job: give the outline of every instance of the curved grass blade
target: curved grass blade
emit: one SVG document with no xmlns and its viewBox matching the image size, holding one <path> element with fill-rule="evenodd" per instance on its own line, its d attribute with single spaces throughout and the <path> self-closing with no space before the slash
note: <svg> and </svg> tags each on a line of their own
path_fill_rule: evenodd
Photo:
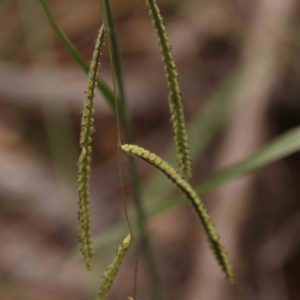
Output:
<svg viewBox="0 0 300 300">
<path fill-rule="evenodd" d="M 97 294 L 96 300 L 105 300 L 110 289 L 114 279 L 116 275 L 124 257 L 130 245 L 131 241 L 131 235 L 127 235 L 123 240 L 117 251 L 112 263 L 109 266 L 104 273 L 102 277 L 102 281 L 101 281 L 99 290 Z"/>
<path fill-rule="evenodd" d="M 40 0 L 40 2 L 51 25 L 54 30 L 62 42 L 68 50 L 75 60 L 86 74 L 88 74 L 89 70 L 85 62 L 78 52 L 73 44 L 58 26 L 55 21 L 49 9 L 45 0 Z M 108 87 L 109 86 L 97 77 L 96 78 L 97 86 L 100 91 L 108 102 L 110 106 L 114 109 L 114 103 L 115 99 L 113 91 Z M 122 107 L 120 108 L 121 112 L 122 112 Z"/>
<path fill-rule="evenodd" d="M 203 226 L 208 238 L 211 248 L 228 280 L 233 284 L 234 278 L 230 262 L 226 252 L 220 241 L 219 237 L 214 226 L 211 221 L 210 217 L 207 212 L 202 202 L 188 182 L 183 179 L 169 164 L 153 153 L 149 152 L 149 151 L 135 145 L 130 145 L 122 145 L 121 147 L 124 152 L 131 154 L 142 159 L 156 167 L 172 180 L 175 184 L 181 191 L 190 201 L 196 212 Z"/>
<path fill-rule="evenodd" d="M 80 233 L 81 251 L 84 257 L 85 263 L 88 270 L 92 268 L 91 260 L 94 253 L 92 246 L 92 243 L 90 229 L 89 196 L 89 177 L 91 160 L 90 155 L 92 151 L 91 144 L 92 139 L 91 136 L 94 130 L 93 125 L 93 111 L 94 101 L 97 71 L 99 66 L 99 61 L 101 54 L 101 49 L 104 43 L 105 30 L 103 24 L 99 31 L 88 76 L 88 82 L 81 123 L 81 128 L 80 145 L 82 150 L 79 159 L 78 182 L 79 204 L 79 217 Z"/>
<path fill-rule="evenodd" d="M 150 10 L 149 14 L 151 18 L 159 40 L 160 50 L 163 57 L 163 63 L 164 63 L 169 92 L 169 103 L 171 115 L 171 119 L 173 126 L 174 138 L 176 146 L 177 158 L 178 163 L 184 174 L 187 178 L 191 177 L 191 165 L 188 142 L 188 139 L 186 131 L 183 110 L 182 103 L 178 79 L 178 75 L 166 32 L 160 12 L 155 0 L 147 0 L 146 3 Z"/>
</svg>

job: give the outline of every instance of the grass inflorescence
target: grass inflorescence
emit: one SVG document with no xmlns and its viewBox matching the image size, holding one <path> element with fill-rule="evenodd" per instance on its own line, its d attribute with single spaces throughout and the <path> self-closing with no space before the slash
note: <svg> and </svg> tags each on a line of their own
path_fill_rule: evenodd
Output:
<svg viewBox="0 0 300 300">
<path fill-rule="evenodd" d="M 176 144 L 177 160 L 180 167 L 187 178 L 191 177 L 191 166 L 187 134 L 185 124 L 180 90 L 178 80 L 178 75 L 172 53 L 168 38 L 161 14 L 155 0 L 147 0 L 146 3 L 149 8 L 149 14 L 152 20 L 159 42 L 160 49 L 163 59 L 169 92 L 169 104 L 171 115 L 171 119 L 173 127 L 175 144 Z"/>
<path fill-rule="evenodd" d="M 127 235 L 123 240 L 120 245 L 113 260 L 113 261 L 106 270 L 103 275 L 99 290 L 97 294 L 96 300 L 105 300 L 111 287 L 111 286 L 120 266 L 125 255 L 130 245 L 131 241 L 131 235 Z"/>
<path fill-rule="evenodd" d="M 196 193 L 187 181 L 182 178 L 169 164 L 153 153 L 138 146 L 134 145 L 127 145 L 122 145 L 122 150 L 126 153 L 131 154 L 144 160 L 149 163 L 153 165 L 165 174 L 169 178 L 174 182 L 177 187 L 181 190 L 190 201 L 196 212 L 203 226 L 206 233 L 212 250 L 215 256 L 227 278 L 232 284 L 234 280 L 233 273 L 229 259 L 227 254 L 223 246 L 220 241 L 219 237 L 209 215 L 202 202 Z"/>
<path fill-rule="evenodd" d="M 104 43 L 105 31 L 104 27 L 102 24 L 96 42 L 92 60 L 89 70 L 88 81 L 81 122 L 81 134 L 80 139 L 81 153 L 79 158 L 78 181 L 79 205 L 79 220 L 80 234 L 79 236 L 81 244 L 81 251 L 84 257 L 85 263 L 88 270 L 92 269 L 92 258 L 94 254 L 91 237 L 90 228 L 89 197 L 89 174 L 91 170 L 91 158 L 90 156 L 92 151 L 91 144 L 92 139 L 91 136 L 94 130 L 93 124 L 94 122 L 93 118 L 94 108 L 93 110 L 94 102 L 96 81 L 99 64 L 99 60 L 101 55 L 101 49 Z"/>
</svg>

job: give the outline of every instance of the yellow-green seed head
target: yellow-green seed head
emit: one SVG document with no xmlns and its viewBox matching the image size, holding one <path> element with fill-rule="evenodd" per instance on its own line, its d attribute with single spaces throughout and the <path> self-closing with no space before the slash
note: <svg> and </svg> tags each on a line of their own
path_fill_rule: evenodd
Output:
<svg viewBox="0 0 300 300">
<path fill-rule="evenodd" d="M 81 121 L 81 133 L 80 140 L 81 152 L 78 164 L 78 180 L 79 208 L 78 217 L 79 219 L 81 251 L 84 257 L 85 263 L 88 270 L 92 269 L 92 258 L 94 254 L 90 230 L 89 196 L 89 174 L 91 171 L 91 158 L 90 156 L 92 152 L 91 144 L 92 140 L 91 135 L 94 130 L 93 125 L 94 121 L 93 116 L 94 112 L 93 107 L 94 92 L 97 74 L 97 68 L 100 57 L 100 51 L 104 41 L 105 32 L 103 25 L 99 31 L 93 55 L 93 58 L 90 67 L 88 77 L 87 89 L 85 95 L 84 108 Z"/>
<path fill-rule="evenodd" d="M 130 245 L 131 241 L 131 236 L 127 235 L 123 240 L 120 245 L 112 262 L 103 274 L 101 284 L 100 282 L 100 287 L 97 294 L 96 300 L 105 300 L 111 287 L 111 286 L 120 266 L 125 255 Z"/>
<path fill-rule="evenodd" d="M 131 145 L 129 152 L 127 145 L 123 145 L 122 148 L 125 152 L 132 154 L 138 157 L 142 158 L 152 164 L 157 168 L 163 172 L 167 177 L 171 179 L 186 197 L 188 198 L 200 220 L 206 234 L 212 250 L 217 260 L 225 274 L 226 278 L 231 282 L 233 282 L 234 278 L 230 262 L 227 254 L 223 246 L 220 241 L 219 237 L 207 211 L 206 210 L 201 200 L 197 194 L 187 181 L 178 174 L 170 165 L 155 154 L 150 152 L 149 151 L 137 146 Z"/>
<path fill-rule="evenodd" d="M 174 138 L 176 146 L 177 158 L 178 163 L 184 174 L 188 179 L 191 175 L 191 167 L 187 135 L 185 126 L 183 110 L 177 72 L 170 45 L 161 14 L 155 0 L 147 0 L 146 4 L 149 8 L 149 14 L 152 20 L 152 22 L 157 34 L 161 53 L 167 80 L 168 90 L 169 88 L 169 104 L 171 115 L 171 119 L 173 126 Z"/>
</svg>

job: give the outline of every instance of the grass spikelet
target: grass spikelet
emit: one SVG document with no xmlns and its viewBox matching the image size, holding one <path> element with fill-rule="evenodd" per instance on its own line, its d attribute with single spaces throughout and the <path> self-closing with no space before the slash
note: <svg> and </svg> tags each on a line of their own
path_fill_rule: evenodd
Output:
<svg viewBox="0 0 300 300">
<path fill-rule="evenodd" d="M 230 262 L 227 254 L 223 246 L 220 241 L 219 237 L 214 226 L 211 221 L 210 217 L 203 204 L 197 194 L 193 189 L 188 182 L 183 179 L 169 164 L 153 153 L 149 152 L 149 151 L 135 145 L 130 145 L 126 144 L 121 146 L 122 150 L 127 153 L 131 154 L 144 160 L 153 165 L 160 170 L 175 183 L 175 184 L 185 195 L 189 199 L 197 214 L 203 226 L 209 241 L 211 248 L 225 275 L 228 280 L 232 283 L 234 282 L 234 277 Z"/>
<path fill-rule="evenodd" d="M 112 263 L 109 266 L 104 273 L 102 277 L 102 281 L 101 281 L 99 290 L 97 295 L 96 300 L 105 300 L 110 289 L 114 279 L 116 275 L 124 257 L 130 245 L 131 241 L 131 235 L 127 235 L 123 240 L 117 251 Z"/>
<path fill-rule="evenodd" d="M 88 81 L 81 122 L 81 134 L 80 139 L 81 153 L 79 158 L 78 181 L 79 205 L 79 211 L 78 215 L 79 221 L 80 233 L 79 237 L 81 245 L 81 251 L 84 257 L 85 263 L 88 270 L 91 270 L 92 266 L 92 257 L 94 256 L 94 252 L 92 244 L 90 229 L 89 196 L 89 174 L 91 170 L 90 163 L 91 165 L 91 160 L 90 155 L 92 151 L 91 144 L 92 139 L 91 136 L 94 130 L 93 125 L 93 115 L 94 111 L 93 109 L 95 92 L 94 92 L 96 84 L 97 72 L 99 65 L 99 61 L 101 54 L 101 49 L 104 43 L 105 30 L 102 24 L 96 42 L 92 60 L 89 70 Z"/>
<path fill-rule="evenodd" d="M 189 150 L 188 141 L 185 125 L 181 96 L 178 80 L 178 75 L 168 39 L 160 12 L 155 0 L 147 0 L 146 5 L 150 8 L 149 14 L 151 18 L 159 40 L 160 51 L 162 55 L 163 59 L 162 59 L 165 66 L 165 71 L 168 84 L 169 94 L 169 104 L 171 115 L 171 119 L 173 127 L 174 137 L 176 146 L 177 158 L 178 163 L 184 174 L 187 178 L 191 178 L 191 166 Z"/>
</svg>

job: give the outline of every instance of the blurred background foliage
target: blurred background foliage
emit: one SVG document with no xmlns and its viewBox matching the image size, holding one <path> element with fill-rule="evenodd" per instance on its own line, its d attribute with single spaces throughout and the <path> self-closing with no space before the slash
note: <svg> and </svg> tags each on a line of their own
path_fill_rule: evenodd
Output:
<svg viewBox="0 0 300 300">
<path fill-rule="evenodd" d="M 184 0 L 162 0 L 157 2 L 161 9 L 178 69 L 186 116 L 194 168 L 192 183 L 203 197 L 232 260 L 236 274 L 238 287 L 236 291 L 225 281 L 212 257 L 197 220 L 190 207 L 180 200 L 170 182 L 144 163 L 138 164 L 143 184 L 143 199 L 151 218 L 148 223 L 163 293 L 167 299 L 229 299 L 233 298 L 275 300 L 300 299 L 300 204 L 299 199 L 300 139 L 299 134 L 300 114 L 300 3 L 295 0 Z M 96 98 L 91 188 L 92 225 L 97 247 L 94 270 L 87 274 L 78 250 L 77 202 L 76 181 L 80 119 L 86 83 L 86 77 L 50 26 L 38 0 L 1 0 L 0 5 L 0 230 L 0 300 L 55 299 L 93 299 L 103 270 L 111 260 L 118 243 L 127 231 L 118 177 L 116 123 L 113 111 L 99 93 Z M 111 0 L 123 62 L 127 98 L 137 144 L 159 154 L 170 162 L 174 161 L 174 150 L 168 109 L 166 85 L 156 38 L 143 0 Z M 97 32 L 101 23 L 100 0 L 52 0 L 47 2 L 56 21 L 88 63 L 91 57 Z M 133 251 L 130 251 L 118 275 L 109 299 L 124 299 L 132 294 L 134 263 Z M 244 159 L 294 127 L 294 132 L 244 163 L 214 177 L 214 173 Z M 138 285 L 138 299 L 150 299 L 144 265 L 140 255 Z M 100 76 L 112 87 L 107 47 L 103 53 Z M 127 160 L 123 159 L 127 206 L 131 208 L 131 187 Z M 251 170 L 256 171 L 241 178 L 228 181 Z"/>
</svg>

